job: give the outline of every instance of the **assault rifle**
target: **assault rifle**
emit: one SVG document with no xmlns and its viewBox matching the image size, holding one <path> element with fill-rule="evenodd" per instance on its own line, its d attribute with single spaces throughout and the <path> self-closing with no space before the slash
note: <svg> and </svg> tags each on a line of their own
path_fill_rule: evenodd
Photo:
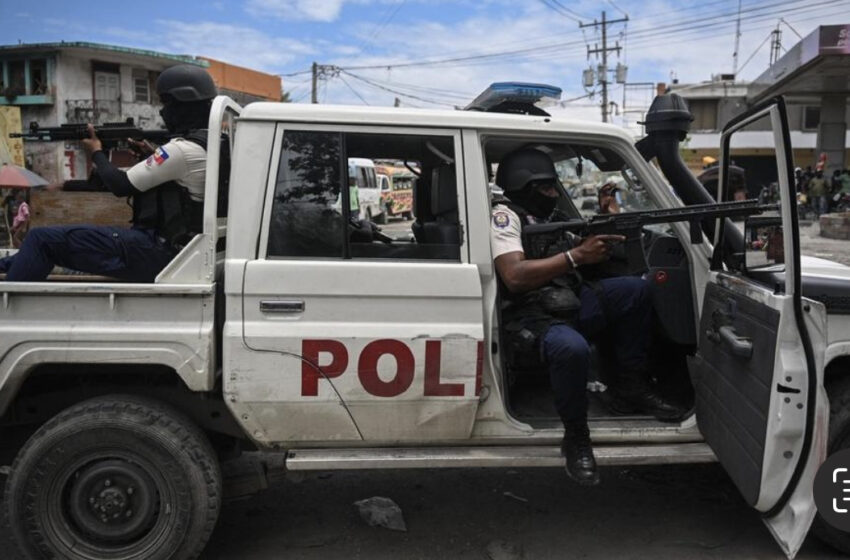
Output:
<svg viewBox="0 0 850 560">
<path fill-rule="evenodd" d="M 574 236 L 585 237 L 592 235 L 613 234 L 625 236 L 625 240 L 614 247 L 610 260 L 596 265 L 582 266 L 578 272 L 590 278 L 629 275 L 645 272 L 648 268 L 643 247 L 643 225 L 688 221 L 690 225 L 691 242 L 695 244 L 702 242 L 702 221 L 708 219 L 740 217 L 760 215 L 766 212 L 778 212 L 779 204 L 762 204 L 756 199 L 740 201 L 694 205 L 684 207 L 614 214 L 596 215 L 587 220 L 575 219 L 523 226 L 521 243 L 528 258 L 542 258 L 556 254 L 575 246 Z"/>
<path fill-rule="evenodd" d="M 123 143 L 129 138 L 140 141 L 147 140 L 158 145 L 167 143 L 174 135 L 165 129 L 151 130 L 146 130 L 136 127 L 132 117 L 123 122 L 112 122 L 94 126 L 95 132 L 105 147 L 114 147 Z M 23 133 L 10 133 L 10 138 L 20 138 L 24 140 L 41 142 L 83 140 L 90 137 L 87 128 L 87 124 L 64 124 L 57 127 L 42 127 L 36 122 L 31 122 L 28 131 Z"/>
</svg>

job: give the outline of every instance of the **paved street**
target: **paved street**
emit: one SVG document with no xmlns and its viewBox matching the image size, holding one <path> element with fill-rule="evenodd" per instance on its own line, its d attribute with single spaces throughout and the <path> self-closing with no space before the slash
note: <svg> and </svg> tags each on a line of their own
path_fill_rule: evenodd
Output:
<svg viewBox="0 0 850 560">
<path fill-rule="evenodd" d="M 204 560 L 346 559 L 488 559 L 495 560 L 579 558 L 594 559 L 779 559 L 784 557 L 757 516 L 744 503 L 729 479 L 717 465 L 603 468 L 603 482 L 599 488 L 584 489 L 571 484 L 560 469 L 501 469 L 386 471 L 308 474 L 299 481 L 286 481 L 256 497 L 227 505 Z M 352 502 L 375 496 L 386 496 L 402 508 L 408 531 L 403 533 L 370 527 L 361 520 Z M 798 558 L 805 560 L 841 558 L 837 554 L 810 537 Z"/>
<path fill-rule="evenodd" d="M 835 261 L 846 265 L 850 265 L 850 241 L 830 239 L 819 236 L 819 226 L 817 222 L 811 223 L 805 222 L 801 222 L 801 250 L 802 254 Z"/>
</svg>

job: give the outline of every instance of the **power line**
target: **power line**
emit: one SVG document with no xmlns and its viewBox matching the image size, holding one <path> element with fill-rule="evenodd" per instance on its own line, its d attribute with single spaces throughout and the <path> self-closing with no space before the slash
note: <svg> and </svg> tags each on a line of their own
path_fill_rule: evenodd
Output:
<svg viewBox="0 0 850 560">
<path fill-rule="evenodd" d="M 340 74 L 338 77 L 364 104 L 368 106 L 371 105 L 351 86 Z"/>
<path fill-rule="evenodd" d="M 487 53 L 483 53 L 432 60 L 426 60 L 379 64 L 349 66 L 345 67 L 353 70 L 382 69 L 417 66 L 452 65 L 451 63 L 490 58 L 507 57 L 539 51 L 543 52 L 582 44 L 587 41 L 574 41 L 569 41 L 543 44 L 521 49 L 509 50 Z M 636 38 L 648 33 L 661 35 L 663 30 L 689 24 L 698 24 L 701 29 L 706 30 L 711 26 L 719 24 L 718 22 L 706 24 L 709 20 L 733 16 L 737 16 L 737 11 L 733 12 L 716 14 L 707 18 L 694 18 L 682 19 L 659 26 L 643 29 L 637 28 L 632 30 L 631 37 Z M 778 2 L 759 3 L 741 11 L 745 13 L 765 10 L 778 6 L 798 3 L 793 0 L 787 0 Z M 681 12 L 704 9 L 705 5 L 691 5 L 674 11 Z M 310 69 L 286 74 L 280 76 L 291 76 L 309 73 Z M 805 5 L 792 9 L 795 10 L 808 9 L 810 6 Z M 527 43 L 530 41 L 518 41 L 513 44 Z"/>
<path fill-rule="evenodd" d="M 574 15 L 578 18 L 582 18 L 583 16 L 570 8 L 566 6 L 559 0 L 550 0 L 556 5 L 563 10 L 570 13 Z"/>
<path fill-rule="evenodd" d="M 527 48 L 438 59 L 382 64 L 347 66 L 347 69 L 356 70 L 398 68 L 407 67 L 444 65 L 459 62 L 505 57 L 551 50 L 580 44 L 583 42 L 565 41 Z M 737 17 L 737 12 L 719 14 L 705 18 L 682 20 L 644 30 L 633 31 L 631 37 L 647 35 L 660 35 L 663 30 L 679 27 L 684 24 L 697 24 L 704 28 L 717 24 L 719 22 L 707 23 L 711 20 L 733 16 Z M 740 10 L 742 14 L 747 13 L 761 11 L 788 4 L 799 3 L 792 0 L 784 0 Z M 811 8 L 813 5 L 793 7 L 791 11 Z M 838 2 L 843 0 L 831 0 L 825 4 Z"/>
<path fill-rule="evenodd" d="M 575 17 L 569 13 L 555 0 L 539 0 L 540 3 L 549 8 L 560 15 L 561 15 L 576 22 L 581 23 L 581 20 Z"/>
<path fill-rule="evenodd" d="M 452 107 L 455 106 L 449 103 L 444 103 L 428 99 L 396 90 L 379 84 L 369 79 L 352 73 L 344 69 L 340 69 L 340 72 L 352 77 L 373 87 L 399 95 L 432 104 Z"/>
<path fill-rule="evenodd" d="M 617 10 L 621 12 L 624 15 L 628 17 L 628 13 L 626 12 L 622 9 L 615 3 L 611 0 L 607 0 L 608 3 Z"/>
</svg>

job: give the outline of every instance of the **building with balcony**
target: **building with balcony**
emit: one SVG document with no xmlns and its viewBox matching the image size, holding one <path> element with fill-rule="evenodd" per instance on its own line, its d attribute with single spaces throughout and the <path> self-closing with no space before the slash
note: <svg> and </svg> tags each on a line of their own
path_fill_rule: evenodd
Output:
<svg viewBox="0 0 850 560">
<path fill-rule="evenodd" d="M 155 91 L 155 81 L 161 71 L 174 64 L 193 64 L 207 69 L 221 91 L 243 104 L 253 101 L 279 101 L 281 94 L 281 81 L 280 77 L 206 58 L 84 42 L 61 42 L 0 46 L 0 106 L 15 106 L 20 108 L 23 127 L 34 121 L 43 126 L 56 126 L 67 123 L 102 123 L 125 121 L 131 117 L 140 128 L 160 128 L 164 126 L 159 114 L 161 105 Z M 39 144 L 29 142 L 24 147 L 26 165 L 50 181 L 86 178 L 90 165 L 77 142 Z"/>
</svg>

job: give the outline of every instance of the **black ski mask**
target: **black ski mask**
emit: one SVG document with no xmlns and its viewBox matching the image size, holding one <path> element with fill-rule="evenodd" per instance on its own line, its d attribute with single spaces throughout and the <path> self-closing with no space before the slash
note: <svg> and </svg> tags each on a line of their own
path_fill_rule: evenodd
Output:
<svg viewBox="0 0 850 560">
<path fill-rule="evenodd" d="M 504 194 L 510 200 L 523 208 L 537 219 L 544 220 L 550 217 L 557 204 L 558 198 L 548 196 L 540 192 L 537 186 L 528 185 L 519 191 L 505 192 Z"/>
<path fill-rule="evenodd" d="M 167 129 L 173 133 L 183 133 L 193 130 L 207 128 L 211 103 L 210 101 L 200 101 L 196 102 L 173 102 L 165 103 L 160 111 L 160 114 Z"/>
</svg>

